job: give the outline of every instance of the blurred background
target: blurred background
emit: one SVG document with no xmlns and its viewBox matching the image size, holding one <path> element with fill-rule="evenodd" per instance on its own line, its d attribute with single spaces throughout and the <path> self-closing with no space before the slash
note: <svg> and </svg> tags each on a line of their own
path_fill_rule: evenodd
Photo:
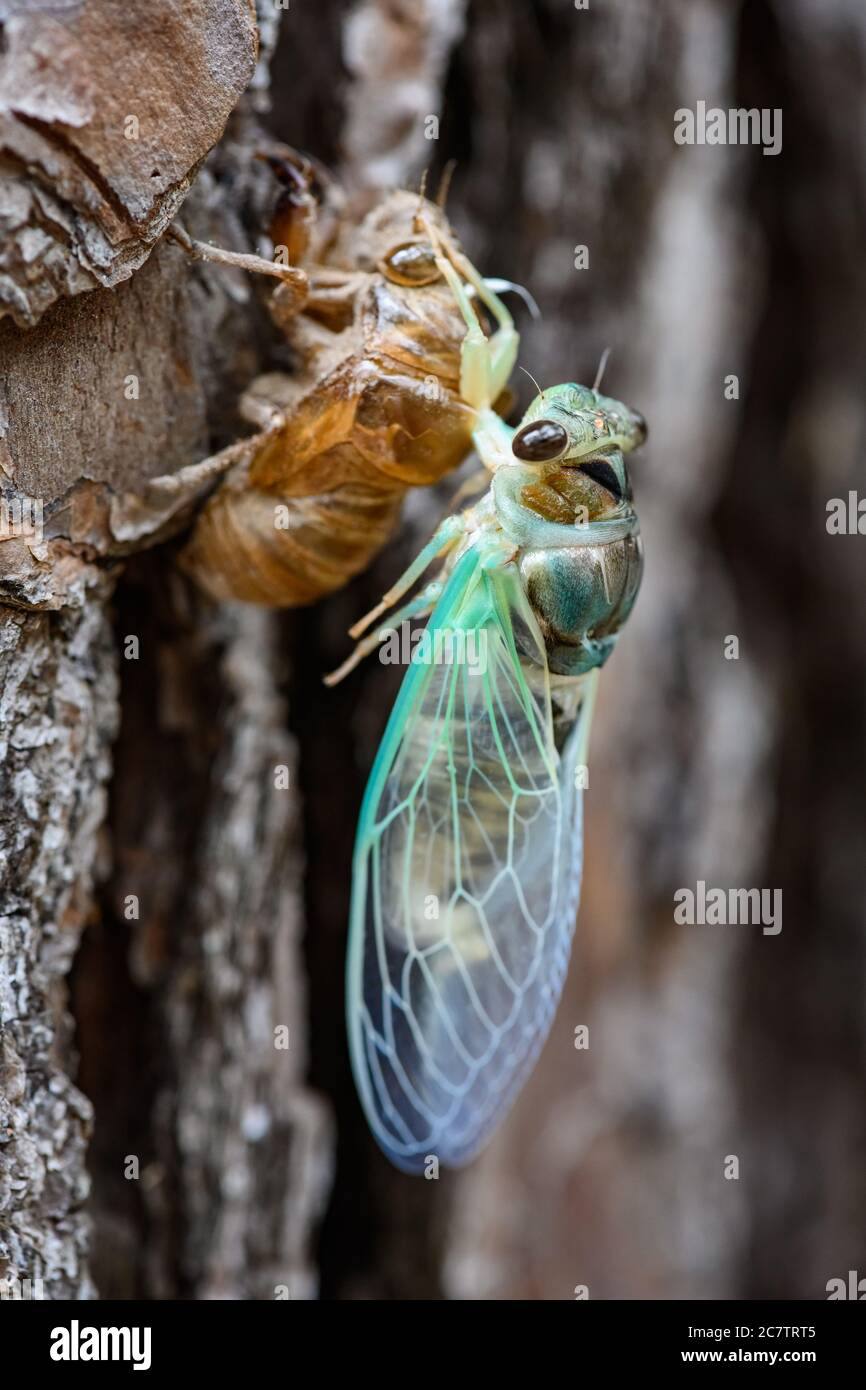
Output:
<svg viewBox="0 0 866 1390">
<path fill-rule="evenodd" d="M 526 285 L 542 309 L 537 323 L 518 307 L 522 363 L 542 383 L 592 380 L 602 349 L 612 348 L 604 389 L 646 414 L 650 438 L 632 470 L 647 559 L 643 591 L 602 681 L 590 759 L 584 892 L 569 979 L 551 1038 L 511 1116 L 470 1169 L 429 1183 L 397 1174 L 375 1149 L 353 1091 L 343 1025 L 343 970 L 354 820 L 400 673 L 374 661 L 327 695 L 319 678 L 347 653 L 346 627 L 373 603 L 432 527 L 454 487 L 411 496 L 401 534 L 371 571 L 323 605 L 277 617 L 226 613 L 200 620 L 166 596 L 165 557 L 132 563 L 115 596 L 117 632 L 140 631 L 155 663 L 126 673 L 109 824 L 114 860 L 75 972 L 82 1088 L 98 1112 L 92 1159 L 96 1283 L 107 1296 L 266 1298 L 284 1280 L 297 1298 L 568 1300 L 580 1284 L 595 1298 L 824 1299 L 828 1279 L 866 1270 L 866 1117 L 864 1113 L 864 682 L 866 659 L 866 538 L 827 533 L 827 501 L 862 489 L 866 414 L 866 11 L 853 0 L 618 0 L 579 9 L 569 0 L 368 0 L 358 6 L 331 1 L 267 19 L 270 77 L 258 87 L 256 119 L 274 136 L 316 155 L 351 185 L 411 185 L 456 159 L 448 212 L 481 271 Z M 674 893 L 697 884 L 782 890 L 783 930 L 674 923 Z M 706 107 L 781 109 L 782 151 L 674 143 L 675 112 Z M 300 788 L 288 813 L 264 812 L 248 788 L 278 750 Z M 257 360 L 238 348 L 211 392 L 211 440 L 232 437 L 225 382 L 245 385 Z M 121 904 L 137 873 L 161 899 L 159 931 L 125 923 Z M 260 1060 L 273 1019 L 292 1021 L 291 1070 Z M 117 1165 L 130 1146 L 145 1156 L 145 1182 L 132 1193 Z M 204 191 L 232 177 L 218 150 Z M 589 1027 L 589 1049 L 574 1049 L 577 1026 Z M 427 116 L 439 116 L 438 139 L 424 139 Z M 518 379 L 518 412 L 534 389 Z"/>
</svg>

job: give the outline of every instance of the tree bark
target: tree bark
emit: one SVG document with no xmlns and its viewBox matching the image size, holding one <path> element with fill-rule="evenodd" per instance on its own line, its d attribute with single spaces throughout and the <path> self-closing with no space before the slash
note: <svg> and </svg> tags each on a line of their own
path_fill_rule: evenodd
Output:
<svg viewBox="0 0 866 1390">
<path fill-rule="evenodd" d="M 0 718 L 2 780 L 0 858 L 4 888 L 0 924 L 0 994 L 3 1016 L 0 1062 L 0 1274 L 8 1290 L 19 1280 L 56 1298 L 85 1298 L 93 1291 L 87 1270 L 86 1147 L 92 1124 L 92 1104 L 70 1079 L 68 1063 L 72 1041 L 65 980 L 83 927 L 92 914 L 93 875 L 105 807 L 111 743 L 117 723 L 116 662 L 105 606 L 106 584 L 89 586 L 83 604 L 56 614 L 2 611 L 2 712 Z"/>
<path fill-rule="evenodd" d="M 170 658 L 175 595 L 166 591 L 158 614 L 136 613 L 137 629 L 128 627 L 125 579 L 113 615 L 109 606 L 125 552 L 147 539 L 146 481 L 193 464 L 237 422 L 226 405 L 264 360 L 262 321 L 244 276 L 197 267 L 160 237 L 253 73 L 257 45 L 248 0 L 225 5 L 214 22 L 192 8 L 161 0 L 131 38 L 126 6 L 69 4 L 61 17 L 22 13 L 9 22 L 3 69 L 6 304 L 15 319 L 0 324 L 3 376 L 4 543 L 0 547 L 3 609 L 4 861 L 0 982 L 3 1034 L 3 1144 L 0 1150 L 0 1271 L 6 1293 L 38 1278 L 44 1297 L 88 1296 L 93 1290 L 85 1259 L 89 1225 L 95 1224 L 97 1283 L 102 1294 L 240 1289 L 232 1212 L 246 1199 L 227 1115 L 241 1103 L 259 1158 L 258 1189 L 292 1136 L 292 1164 L 275 1167 L 299 1198 L 275 1232 L 270 1209 L 249 1236 L 273 1277 L 306 1292 L 305 1234 L 327 1164 L 309 1157 L 323 1123 L 299 1084 L 304 1048 L 299 968 L 293 961 L 293 792 L 277 794 L 267 757 L 290 766 L 293 754 L 275 693 L 268 696 L 273 618 L 255 614 L 191 617 L 162 694 L 168 703 L 204 672 L 210 685 L 188 738 L 199 781 L 202 838 L 182 861 L 178 847 L 160 840 L 168 886 L 155 896 L 138 882 L 150 828 L 158 835 L 168 813 L 151 760 L 136 761 L 141 786 L 123 782 L 129 726 L 141 730 L 157 753 L 164 711 L 148 708 L 162 660 Z M 191 232 L 230 245 L 245 241 L 240 217 L 255 186 L 253 109 L 266 85 L 266 52 L 243 112 L 183 210 Z M 183 907 L 192 941 L 196 911 L 238 959 L 231 981 L 204 979 L 196 1004 L 182 934 L 158 912 Z M 213 708 L 226 711 L 220 773 L 243 797 L 224 815 L 204 792 L 210 755 L 219 755 Z M 228 1143 L 213 1179 L 227 1195 L 223 1222 L 213 1222 L 194 1155 L 215 1157 L 213 1125 Z M 263 1051 L 229 1086 L 240 998 Z M 273 1012 L 293 1040 L 289 1054 L 263 1046 L 271 952 L 275 955 Z M 150 1245 L 110 1205 L 114 1182 L 142 1194 L 127 1205 L 150 1216 Z M 230 909 L 242 877 L 246 911 L 254 905 L 244 832 L 268 912 L 246 920 Z M 73 1041 L 64 980 L 85 922 L 91 930 L 73 989 L 78 1041 Z M 126 806 L 148 800 L 154 812 L 125 859 Z M 263 1118 L 252 1070 L 279 1074 L 279 1105 Z M 113 736 L 121 726 L 108 823 L 103 823 Z M 43 53 L 41 82 L 22 89 L 21 72 Z M 212 1109 L 192 1080 L 207 1057 Z M 141 565 L 154 580 L 170 562 L 166 551 Z M 136 888 L 143 904 L 135 941 L 128 921 Z M 93 1099 L 97 1102 L 97 1142 L 86 1164 Z M 256 1002 L 251 990 L 253 963 L 267 975 Z M 126 139 L 123 126 L 130 106 L 141 138 Z M 87 1098 L 71 1081 L 78 1050 Z M 234 889 L 227 845 L 237 840 Z M 89 1218 L 83 1207 L 92 1178 L 96 1189 Z M 169 898 L 189 874 L 182 905 Z M 193 116 L 182 105 L 187 91 L 196 92 Z M 116 691 L 123 667 L 123 721 Z M 94 878 L 111 883 L 95 900 Z M 124 906 L 112 920 L 111 892 Z"/>
</svg>

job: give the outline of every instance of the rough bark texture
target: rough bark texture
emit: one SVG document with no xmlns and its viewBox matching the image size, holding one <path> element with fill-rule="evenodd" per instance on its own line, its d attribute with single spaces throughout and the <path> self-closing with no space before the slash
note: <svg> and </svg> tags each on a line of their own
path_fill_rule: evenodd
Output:
<svg viewBox="0 0 866 1390">
<path fill-rule="evenodd" d="M 0 1149 L 0 1273 L 44 1278 L 46 1297 L 89 1294 L 83 1200 L 90 1180 L 93 1280 L 104 1297 L 569 1298 L 583 1285 L 592 1297 L 824 1297 L 827 1280 L 863 1265 L 862 908 L 864 609 L 862 537 L 827 535 L 826 502 L 857 487 L 864 442 L 863 133 L 854 119 L 866 82 L 866 22 L 847 0 L 631 0 L 581 11 L 559 0 L 427 0 L 423 5 L 340 0 L 281 13 L 262 5 L 264 53 L 248 93 L 182 208 L 195 235 L 249 249 L 262 227 L 255 125 L 335 166 L 348 183 L 406 182 L 459 160 L 448 210 L 477 265 L 530 287 L 544 314 L 538 325 L 521 315 L 521 361 L 542 382 L 591 379 L 602 348 L 614 348 L 605 386 L 647 414 L 651 442 L 633 468 L 647 556 L 645 587 L 600 689 L 587 808 L 587 869 L 572 972 L 551 1041 L 513 1114 L 473 1169 L 429 1183 L 396 1174 L 375 1151 L 353 1093 L 343 1033 L 343 960 L 355 815 L 400 673 L 374 662 L 325 696 L 319 676 L 346 655 L 345 628 L 373 603 L 436 521 L 451 487 L 411 497 L 400 539 L 372 571 L 320 607 L 280 617 L 203 603 L 173 569 L 173 542 L 121 565 L 129 495 L 233 437 L 235 396 L 263 366 L 291 366 L 263 316 L 258 288 L 224 270 L 194 267 L 159 237 L 159 197 L 124 225 L 104 287 L 54 305 L 32 329 L 0 324 L 5 397 L 2 466 L 20 494 L 46 499 L 46 535 L 7 539 L 2 551 L 4 776 L 0 999 L 5 1021 Z M 673 893 L 698 881 L 783 889 L 783 929 L 675 925 Z M 674 111 L 706 105 L 783 108 L 783 151 L 674 144 Z M 173 198 L 223 127 L 241 56 L 227 54 L 198 153 L 167 131 Z M 63 980 L 85 920 L 89 925 L 73 974 L 74 1043 Z M 79 268 L 49 276 L 52 295 L 86 287 Z M 114 726 L 118 725 L 107 819 L 99 837 Z M 577 1025 L 589 1025 L 589 1050 L 574 1049 Z M 141 378 L 138 400 L 123 395 L 129 372 Z M 212 58 L 227 35 L 209 28 Z"/>
<path fill-rule="evenodd" d="M 96 1132 L 91 1163 L 97 1178 L 95 1276 L 101 1291 L 116 1296 L 231 1298 L 311 1297 L 318 1287 L 307 1249 L 308 1235 L 327 1191 L 331 1166 L 328 1112 L 306 1090 L 306 994 L 297 945 L 301 922 L 295 754 L 277 684 L 282 670 L 273 617 L 255 609 L 179 607 L 155 555 L 132 566 L 118 596 L 116 632 L 140 635 L 141 659 L 123 663 L 122 708 L 110 819 L 115 865 L 102 897 L 99 927 L 89 934 L 76 969 L 76 1001 L 82 1059 L 81 1084 L 107 1122 Z M 106 1058 L 100 1042 L 107 1033 L 122 1043 L 116 1055 Z"/>
<path fill-rule="evenodd" d="M 0 807 L 0 878 L 4 884 L 0 924 L 0 1008 L 3 1020 L 0 1051 L 0 1277 L 8 1292 L 14 1280 L 40 1281 L 57 1298 L 87 1297 L 92 1288 L 87 1271 L 86 1146 L 92 1123 L 92 1103 L 72 1082 L 65 1065 L 71 1041 L 65 979 L 82 929 L 92 912 L 93 870 L 106 803 L 110 742 L 116 730 L 117 700 L 114 648 L 104 610 L 105 586 L 88 590 L 84 604 L 59 615 L 3 611 L 0 627 Z"/>
<path fill-rule="evenodd" d="M 220 136 L 229 115 L 252 75 L 256 50 L 253 0 L 232 0 L 217 6 L 198 0 L 180 4 L 167 0 L 134 9 L 120 0 L 60 0 L 48 7 L 37 0 L 13 0 L 0 11 L 4 43 L 0 82 L 0 312 L 30 326 L 60 297 L 124 281 L 142 264 L 182 203 L 200 162 Z"/>
</svg>

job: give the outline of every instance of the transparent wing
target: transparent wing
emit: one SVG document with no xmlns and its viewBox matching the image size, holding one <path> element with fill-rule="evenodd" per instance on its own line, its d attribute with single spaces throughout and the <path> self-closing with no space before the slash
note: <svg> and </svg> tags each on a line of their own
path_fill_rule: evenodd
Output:
<svg viewBox="0 0 866 1390">
<path fill-rule="evenodd" d="M 347 985 L 349 1035 L 356 1082 L 373 1132 L 392 1161 L 408 1171 L 422 1171 L 427 1154 L 453 1166 L 469 1160 L 511 1104 L 549 1030 L 564 978 L 577 909 L 581 867 L 581 805 L 573 771 L 581 728 L 577 720 L 565 737 L 554 729 L 543 643 L 513 565 L 486 566 L 473 550 L 458 565 L 428 626 L 428 650 L 448 633 L 457 634 L 450 648 L 443 639 L 435 664 L 409 667 L 367 788 L 356 847 Z M 466 658 L 447 664 L 444 651 Z M 518 646 L 537 660 L 521 659 Z"/>
</svg>

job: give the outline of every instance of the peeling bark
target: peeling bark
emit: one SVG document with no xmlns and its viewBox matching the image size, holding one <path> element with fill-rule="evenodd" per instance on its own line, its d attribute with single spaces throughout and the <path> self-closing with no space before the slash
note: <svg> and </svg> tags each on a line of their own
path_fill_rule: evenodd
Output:
<svg viewBox="0 0 866 1390">
<path fill-rule="evenodd" d="M 25 327 L 34 324 L 59 297 L 126 281 L 147 257 L 185 198 L 199 164 L 220 136 L 230 113 L 252 75 L 257 49 L 252 0 L 232 0 L 215 7 L 202 0 L 158 0 L 135 12 L 122 0 L 62 0 L 49 8 L 21 0 L 3 7 L 4 50 L 0 67 L 0 308 Z"/>
</svg>

